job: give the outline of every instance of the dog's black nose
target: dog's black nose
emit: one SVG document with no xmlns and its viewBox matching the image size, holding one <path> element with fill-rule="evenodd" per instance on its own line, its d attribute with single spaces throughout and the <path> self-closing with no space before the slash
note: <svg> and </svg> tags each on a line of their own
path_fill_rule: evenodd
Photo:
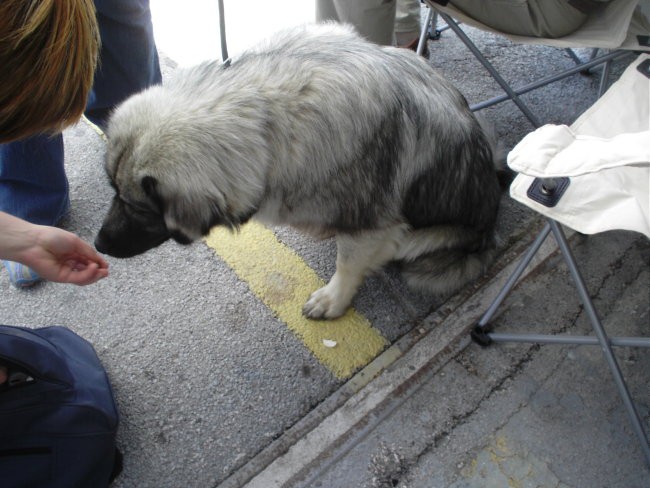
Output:
<svg viewBox="0 0 650 488">
<path fill-rule="evenodd" d="M 106 236 L 104 236 L 101 230 L 100 232 L 97 236 L 94 241 L 94 245 L 97 251 L 103 254 L 109 254 L 110 245 L 106 242 Z"/>
<path fill-rule="evenodd" d="M 98 252 L 119 258 L 129 258 L 143 253 L 161 244 L 170 238 L 171 234 L 165 229 L 160 228 L 150 229 L 141 227 L 137 228 L 133 225 L 121 225 L 114 229 L 110 226 L 104 225 L 99 232 L 95 239 L 94 244 Z"/>
</svg>

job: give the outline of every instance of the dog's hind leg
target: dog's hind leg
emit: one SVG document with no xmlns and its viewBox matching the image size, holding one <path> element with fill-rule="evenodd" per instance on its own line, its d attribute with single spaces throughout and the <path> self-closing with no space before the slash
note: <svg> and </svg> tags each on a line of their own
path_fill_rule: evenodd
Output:
<svg viewBox="0 0 650 488">
<path fill-rule="evenodd" d="M 368 274 L 377 270 L 393 259 L 398 247 L 398 243 L 403 231 L 399 226 L 375 231 L 366 231 L 353 234 L 336 234 L 337 248 L 336 271 L 327 285 L 314 292 L 303 307 L 303 314 L 307 317 L 313 319 L 332 319 L 343 315 L 350 305 L 359 287 Z"/>
</svg>

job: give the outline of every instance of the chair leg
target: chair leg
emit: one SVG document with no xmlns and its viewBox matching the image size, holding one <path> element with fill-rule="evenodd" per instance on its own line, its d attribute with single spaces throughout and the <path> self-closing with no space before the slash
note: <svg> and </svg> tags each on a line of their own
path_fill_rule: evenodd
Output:
<svg viewBox="0 0 650 488">
<path fill-rule="evenodd" d="M 612 61 L 611 59 L 607 59 L 603 64 L 597 98 L 600 98 L 606 90 Z M 585 64 L 576 54 L 571 48 L 566 48 L 565 50 L 578 66 Z M 596 60 L 599 49 L 594 48 L 590 56 L 590 61 Z M 585 69 L 580 73 L 588 75 L 592 74 L 593 68 Z"/>
<path fill-rule="evenodd" d="M 577 55 L 572 48 L 565 48 L 565 52 L 567 52 L 567 53 L 578 66 L 582 64 L 583 63 L 582 61 Z"/>
<path fill-rule="evenodd" d="M 459 23 L 447 14 L 436 10 L 431 2 L 427 0 L 430 9 L 435 10 L 439 16 L 443 18 L 447 25 L 446 28 L 451 28 L 505 92 L 504 94 L 471 106 L 473 112 L 496 104 L 509 99 L 513 101 L 535 128 L 541 127 L 541 122 L 537 117 L 521 99 L 520 95 L 562 79 L 580 72 L 585 73 L 590 72 L 597 66 L 604 65 L 598 94 L 599 98 L 607 87 L 607 82 L 611 61 L 617 58 L 633 54 L 629 51 L 619 50 L 598 56 L 598 49 L 593 50 L 589 60 L 584 62 L 570 49 L 565 49 L 576 63 L 575 67 L 563 71 L 559 73 L 534 82 L 519 88 L 514 88 L 510 86 L 494 67 L 482 54 L 465 32 L 459 27 Z"/>
<path fill-rule="evenodd" d="M 616 359 L 613 353 L 609 339 L 601 323 L 587 289 L 564 234 L 559 224 L 553 220 L 549 220 L 550 226 L 571 273 L 586 311 L 616 384 L 621 398 L 626 409 L 634 430 L 641 444 L 647 464 L 650 466 L 650 447 L 646 433 L 637 410 L 632 400 Z"/>
<path fill-rule="evenodd" d="M 609 53 L 592 60 L 588 61 L 569 69 L 563 71 L 555 75 L 550 76 L 513 89 L 513 91 L 519 95 L 524 94 L 541 87 L 582 72 L 589 72 L 594 68 L 599 66 L 608 61 L 629 56 L 630 52 L 621 50 Z M 509 99 L 508 94 L 503 94 L 473 105 L 470 108 L 475 111 L 495 105 Z"/>
<path fill-rule="evenodd" d="M 481 345 L 488 345 L 492 342 L 488 334 L 491 330 L 489 323 L 495 312 L 513 288 L 551 231 L 551 225 L 547 222 L 509 278 L 504 286 L 481 318 L 472 332 L 472 338 Z"/>
<path fill-rule="evenodd" d="M 422 55 L 424 52 L 427 40 L 428 40 L 430 27 L 433 21 L 434 13 L 433 9 L 429 8 L 427 14 L 425 21 L 422 25 L 416 52 L 418 55 Z"/>
<path fill-rule="evenodd" d="M 600 345 L 635 433 L 639 440 L 646 462 L 650 467 L 650 448 L 647 435 L 637 410 L 632 400 L 619 366 L 612 350 L 612 345 L 639 347 L 650 347 L 650 338 L 612 338 L 608 337 L 599 318 L 565 236 L 559 224 L 550 218 L 513 272 L 502 289 L 481 318 L 471 333 L 472 339 L 484 347 L 494 342 L 522 342 L 556 344 Z M 498 308 L 520 278 L 523 272 L 550 233 L 553 233 L 574 281 L 585 310 L 596 336 L 557 336 L 549 335 L 492 333 L 490 321 Z"/>
<path fill-rule="evenodd" d="M 522 112 L 536 128 L 542 126 L 539 120 L 531 111 L 489 61 L 484 57 L 480 51 L 458 25 L 455 20 L 445 13 L 439 12 L 439 14 L 445 21 L 448 25 L 481 63 L 490 73 L 495 80 L 507 94 L 510 99 L 515 103 Z"/>
<path fill-rule="evenodd" d="M 603 95 L 607 88 L 612 61 L 609 60 L 603 64 L 601 76 L 599 85 L 598 94 L 598 99 Z"/>
</svg>

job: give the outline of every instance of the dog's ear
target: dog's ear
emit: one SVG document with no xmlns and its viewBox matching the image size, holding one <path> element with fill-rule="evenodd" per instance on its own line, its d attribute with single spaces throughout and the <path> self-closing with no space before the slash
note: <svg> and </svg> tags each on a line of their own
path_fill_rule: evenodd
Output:
<svg viewBox="0 0 650 488">
<path fill-rule="evenodd" d="M 158 191 L 158 181 L 154 177 L 148 176 L 144 176 L 140 182 L 142 188 L 145 193 L 156 205 L 159 209 L 161 213 L 164 211 L 163 200 L 160 195 Z"/>
</svg>

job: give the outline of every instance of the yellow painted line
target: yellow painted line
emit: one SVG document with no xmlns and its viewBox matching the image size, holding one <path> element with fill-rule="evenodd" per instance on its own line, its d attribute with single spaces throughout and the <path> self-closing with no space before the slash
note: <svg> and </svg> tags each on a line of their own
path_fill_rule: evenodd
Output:
<svg viewBox="0 0 650 488">
<path fill-rule="evenodd" d="M 319 361 L 323 364 L 339 379 L 345 379 L 374 359 L 389 343 L 362 315 L 351 309 L 343 316 L 337 320 L 318 321 L 307 319 L 302 314 L 302 306 L 312 292 L 325 284 L 307 264 L 289 248 L 278 241 L 274 234 L 259 223 L 249 222 L 235 233 L 223 228 L 215 228 L 205 239 L 206 243 L 230 266 L 240 279 L 246 282 L 251 290 L 295 334 L 299 337 Z M 336 347 L 326 347 L 322 340 L 336 341 Z"/>
</svg>

